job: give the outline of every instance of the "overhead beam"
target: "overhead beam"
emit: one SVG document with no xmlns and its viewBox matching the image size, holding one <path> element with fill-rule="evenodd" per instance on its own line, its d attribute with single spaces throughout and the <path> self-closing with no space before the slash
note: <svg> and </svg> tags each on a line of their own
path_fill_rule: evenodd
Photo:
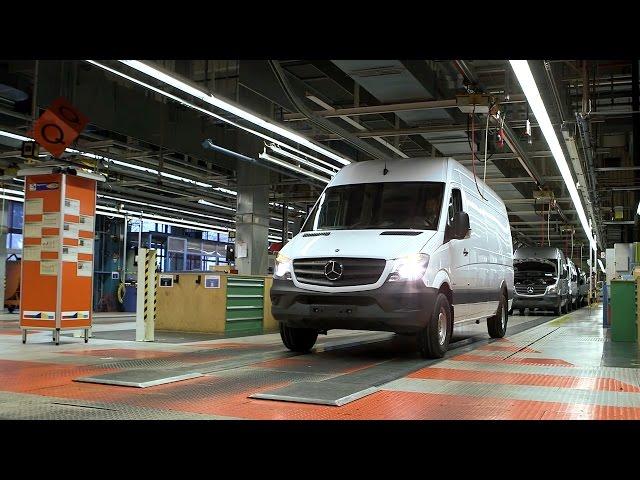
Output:
<svg viewBox="0 0 640 480">
<path fill-rule="evenodd" d="M 315 111 L 314 114 L 326 118 L 345 116 L 351 116 L 370 115 L 386 113 L 393 113 L 407 111 L 423 110 L 444 109 L 457 108 L 457 103 L 456 99 L 449 99 L 447 100 L 438 100 L 389 104 L 348 108 L 340 108 L 333 110 L 327 110 Z M 300 114 L 295 114 L 285 114 L 282 118 L 286 121 L 295 121 L 304 120 L 307 118 Z M 520 103 L 524 102 L 524 95 L 512 95 L 509 103 Z"/>
<path fill-rule="evenodd" d="M 489 184 L 503 184 L 526 183 L 530 183 L 535 181 L 529 177 L 496 177 L 494 178 L 487 178 L 486 181 Z M 562 176 L 545 176 L 544 180 L 549 182 L 554 181 L 563 181 Z"/>
</svg>

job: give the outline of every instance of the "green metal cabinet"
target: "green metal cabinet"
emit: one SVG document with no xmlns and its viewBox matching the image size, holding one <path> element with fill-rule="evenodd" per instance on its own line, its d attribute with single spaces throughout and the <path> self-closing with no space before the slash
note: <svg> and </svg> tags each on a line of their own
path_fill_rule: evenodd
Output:
<svg viewBox="0 0 640 480">
<path fill-rule="evenodd" d="M 611 317 L 610 321 L 611 329 L 611 339 L 614 341 L 629 342 L 635 342 L 637 338 L 636 291 L 636 282 L 628 280 L 611 280 L 610 293 Z"/>
<path fill-rule="evenodd" d="M 264 278 L 258 277 L 246 277 L 233 275 L 227 278 L 226 318 L 225 333 L 261 334 L 263 329 L 264 299 Z"/>
</svg>

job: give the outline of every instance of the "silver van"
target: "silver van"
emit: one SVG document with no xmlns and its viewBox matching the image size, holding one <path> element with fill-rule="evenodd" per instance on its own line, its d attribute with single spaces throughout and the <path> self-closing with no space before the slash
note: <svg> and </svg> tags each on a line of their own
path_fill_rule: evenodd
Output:
<svg viewBox="0 0 640 480">
<path fill-rule="evenodd" d="M 569 270 L 567 261 L 564 254 L 560 249 L 552 247 L 521 247 L 514 252 L 514 276 L 515 294 L 512 308 L 524 315 L 526 308 L 533 309 L 551 309 L 555 314 L 568 313 L 572 301 L 569 286 Z"/>
</svg>

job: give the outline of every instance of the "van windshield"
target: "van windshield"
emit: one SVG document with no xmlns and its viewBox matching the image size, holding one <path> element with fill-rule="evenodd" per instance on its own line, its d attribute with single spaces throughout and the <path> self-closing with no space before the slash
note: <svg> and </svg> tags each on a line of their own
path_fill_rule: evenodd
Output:
<svg viewBox="0 0 640 480">
<path fill-rule="evenodd" d="M 404 229 L 437 230 L 441 210 L 444 187 L 443 182 L 383 182 L 333 186 L 327 189 L 311 212 L 302 231 L 346 229 L 350 230 L 367 229 Z"/>
<path fill-rule="evenodd" d="M 529 261 L 518 261 L 514 262 L 514 269 L 516 276 L 528 277 L 529 276 L 557 276 L 557 261 L 554 259 L 546 259 L 541 261 L 527 260 Z"/>
</svg>

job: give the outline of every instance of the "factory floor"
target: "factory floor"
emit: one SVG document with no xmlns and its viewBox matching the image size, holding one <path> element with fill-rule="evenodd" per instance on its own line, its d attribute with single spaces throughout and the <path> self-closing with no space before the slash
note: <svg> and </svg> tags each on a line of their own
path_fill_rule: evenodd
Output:
<svg viewBox="0 0 640 480">
<path fill-rule="evenodd" d="M 135 343 L 135 318 L 130 314 L 100 314 L 94 318 L 93 336 L 86 345 L 74 332 L 63 332 L 59 346 L 53 345 L 50 332 L 30 332 L 27 344 L 22 344 L 16 315 L 0 314 L 0 419 L 480 419 L 640 419 L 640 354 L 635 343 L 610 342 L 608 330 L 602 328 L 602 307 L 584 308 L 560 317 L 542 313 L 510 316 L 506 338 L 492 341 L 487 335 L 485 323 L 456 326 L 449 353 L 441 360 L 423 360 L 416 354 L 414 338 L 378 332 L 330 331 L 328 336 L 320 336 L 313 353 L 301 355 L 286 351 L 277 334 L 221 339 L 210 335 L 157 332 L 155 343 Z M 114 378 L 124 374 L 134 378 L 195 376 L 189 379 L 144 388 L 85 382 L 76 379 Z"/>
</svg>

